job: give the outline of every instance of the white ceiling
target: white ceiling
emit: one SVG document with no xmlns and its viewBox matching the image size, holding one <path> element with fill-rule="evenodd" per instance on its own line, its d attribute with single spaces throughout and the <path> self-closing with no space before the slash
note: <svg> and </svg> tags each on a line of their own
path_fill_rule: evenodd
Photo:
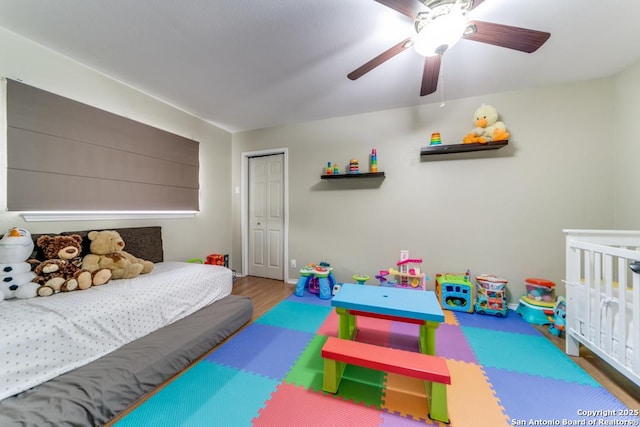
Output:
<svg viewBox="0 0 640 427">
<path fill-rule="evenodd" d="M 0 0 L 0 26 L 63 54 L 231 132 L 270 127 L 367 112 L 519 89 L 610 76 L 640 59 L 640 0 L 487 0 L 468 14 L 469 18 L 551 32 L 551 38 L 536 53 L 529 54 L 466 40 L 460 42 L 444 55 L 438 92 L 424 97 L 419 96 L 423 59 L 410 48 L 354 82 L 345 75 L 415 32 L 411 19 L 372 0 Z"/>
</svg>

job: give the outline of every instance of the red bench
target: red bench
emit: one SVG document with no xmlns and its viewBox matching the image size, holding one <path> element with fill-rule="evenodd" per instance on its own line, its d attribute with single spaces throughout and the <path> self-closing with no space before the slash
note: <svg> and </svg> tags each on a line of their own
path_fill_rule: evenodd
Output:
<svg viewBox="0 0 640 427">
<path fill-rule="evenodd" d="M 332 337 L 328 337 L 322 349 L 322 355 L 324 363 L 323 390 L 332 393 L 337 392 L 345 368 L 347 364 L 355 365 L 367 368 L 406 376 L 424 380 L 427 396 L 430 418 L 449 424 L 447 404 L 447 394 L 446 385 L 451 385 L 451 378 L 445 358 L 408 351 L 379 346 L 360 342 Z"/>
</svg>

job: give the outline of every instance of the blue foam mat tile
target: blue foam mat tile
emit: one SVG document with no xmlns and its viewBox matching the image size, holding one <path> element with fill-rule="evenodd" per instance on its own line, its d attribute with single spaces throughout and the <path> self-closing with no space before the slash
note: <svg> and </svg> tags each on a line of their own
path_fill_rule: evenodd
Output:
<svg viewBox="0 0 640 427">
<path fill-rule="evenodd" d="M 202 362 L 195 365 L 166 386 L 117 423 L 116 427 L 147 427 L 168 426 L 177 427 L 242 426 L 250 426 L 252 420 L 277 388 L 279 382 L 263 377 L 242 372 L 235 369 L 207 362 Z"/>
<path fill-rule="evenodd" d="M 331 311 L 331 307 L 311 304 L 303 304 L 285 300 L 256 320 L 254 323 L 269 325 L 296 330 L 304 332 L 315 333 L 325 320 Z"/>
<path fill-rule="evenodd" d="M 474 327 L 494 330 L 532 335 L 540 335 L 542 334 L 523 319 L 513 310 L 509 310 L 507 317 L 500 317 L 475 313 L 455 312 L 455 316 L 458 321 L 460 326 Z"/>
<path fill-rule="evenodd" d="M 625 405 L 603 387 L 590 385 L 573 383 L 521 373 L 511 372 L 496 368 L 485 368 L 485 372 L 494 390 L 496 396 L 500 401 L 510 419 L 511 425 L 571 425 L 563 420 L 575 420 L 583 422 L 587 425 L 603 425 L 600 420 L 640 420 L 640 418 L 619 415 L 611 416 L 605 416 L 590 414 L 586 411 L 611 411 L 610 414 L 618 414 L 618 411 L 626 409 Z M 532 424 L 529 420 L 549 420 L 553 423 L 543 424 Z"/>
<path fill-rule="evenodd" d="M 472 350 L 475 354 L 479 363 L 485 367 L 491 367 L 545 377 L 594 386 L 600 385 L 580 367 L 571 360 L 568 356 L 542 335 L 537 336 L 470 327 L 462 327 L 463 332 Z"/>
<path fill-rule="evenodd" d="M 244 329 L 232 339 L 206 357 L 206 360 L 279 380 L 285 377 L 291 367 L 314 336 L 310 333 L 290 330 L 254 323 Z"/>
</svg>

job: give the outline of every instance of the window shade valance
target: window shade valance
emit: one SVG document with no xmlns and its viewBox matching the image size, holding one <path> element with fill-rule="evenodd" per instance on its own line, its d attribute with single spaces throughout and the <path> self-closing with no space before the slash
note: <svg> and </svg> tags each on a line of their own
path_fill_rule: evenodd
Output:
<svg viewBox="0 0 640 427">
<path fill-rule="evenodd" d="M 7 206 L 9 211 L 59 211 L 198 210 L 199 170 L 199 143 L 136 121 L 8 79 L 7 84 Z"/>
</svg>

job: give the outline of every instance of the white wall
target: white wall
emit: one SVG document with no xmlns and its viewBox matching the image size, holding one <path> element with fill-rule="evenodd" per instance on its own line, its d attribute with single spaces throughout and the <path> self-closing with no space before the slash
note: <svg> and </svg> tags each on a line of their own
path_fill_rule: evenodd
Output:
<svg viewBox="0 0 640 427">
<path fill-rule="evenodd" d="M 620 73 L 614 80 L 614 105 L 613 130 L 608 138 L 604 138 L 604 144 L 615 146 L 615 188 L 616 192 L 615 213 L 615 224 L 617 229 L 640 229 L 640 199 L 638 189 L 640 182 L 640 128 L 638 119 L 640 115 L 640 61 Z"/>
<path fill-rule="evenodd" d="M 228 226 L 231 221 L 230 197 L 231 169 L 228 161 L 231 155 L 231 135 L 227 132 L 120 83 L 41 46 L 0 28 L 0 76 L 18 80 L 33 86 L 196 140 L 200 142 L 200 179 L 201 191 L 200 212 L 195 219 L 98 221 L 42 223 L 26 223 L 15 213 L 6 212 L 6 195 L 4 191 L 0 195 L 0 230 L 5 230 L 13 226 L 20 226 L 28 229 L 33 233 L 54 233 L 62 231 L 153 225 L 161 225 L 163 229 L 165 260 L 183 260 L 195 257 L 202 257 L 211 252 L 229 253 L 231 249 L 231 233 Z M 0 175 L 0 188 L 6 189 L 6 87 L 1 87 L 0 92 L 0 164 L 3 171 Z"/>
<path fill-rule="evenodd" d="M 290 159 L 290 256 L 300 263 L 331 261 L 339 281 L 349 281 L 354 273 L 374 274 L 393 265 L 403 248 L 424 259 L 423 267 L 432 278 L 436 272 L 464 271 L 494 273 L 508 278 L 515 298 L 521 293 L 524 277 L 544 277 L 560 283 L 564 275 L 564 251 L 562 228 L 639 228 L 638 201 L 630 191 L 637 180 L 638 146 L 634 120 L 640 108 L 639 96 L 640 64 L 614 78 L 451 101 L 443 109 L 434 104 L 339 118 L 233 135 L 0 28 L 0 74 L 201 142 L 201 213 L 193 220 L 26 223 L 15 213 L 0 212 L 0 230 L 17 225 L 39 232 L 146 225 L 163 225 L 166 259 L 175 261 L 214 252 L 231 253 L 234 267 L 240 268 L 240 200 L 244 195 L 232 195 L 232 189 L 240 186 L 240 152 L 288 147 Z M 428 144 L 430 133 L 440 131 L 445 143 L 457 143 L 470 128 L 473 112 L 482 101 L 496 105 L 512 134 L 509 146 L 494 152 L 420 158 L 419 148 Z M 341 170 L 351 157 L 359 158 L 363 168 L 372 147 L 378 149 L 379 167 L 388 177 L 375 189 L 361 181 L 344 183 L 319 180 L 326 161 L 339 162 Z M 0 165 L 6 169 L 6 132 L 0 132 Z M 0 93 L 0 124 L 5 128 L 4 87 Z M 6 173 L 1 173 L 0 188 L 6 187 Z M 298 269 L 291 269 L 288 276 L 297 278 Z M 0 207 L 7 205 L 1 193 Z"/>
<path fill-rule="evenodd" d="M 402 248 L 424 260 L 423 267 L 432 279 L 437 272 L 461 272 L 469 268 L 473 274 L 491 273 L 510 279 L 511 302 L 524 291 L 523 282 L 526 277 L 543 277 L 559 283 L 559 294 L 565 293 L 560 281 L 564 278 L 564 228 L 614 228 L 613 151 L 609 143 L 613 117 L 612 84 L 609 79 L 451 101 L 443 108 L 435 104 L 339 118 L 283 127 L 233 134 L 233 186 L 240 186 L 240 152 L 287 146 L 290 158 L 290 222 L 289 257 L 297 259 L 298 265 L 323 261 L 332 263 L 338 281 L 351 281 L 354 273 L 373 275 L 394 265 Z M 458 143 L 471 128 L 474 110 L 483 102 L 495 105 L 511 133 L 509 146 L 497 151 L 420 158 L 420 147 L 428 145 L 431 133 L 439 130 L 445 143 Z M 320 176 L 327 161 L 338 162 L 342 167 L 354 156 L 365 169 L 370 149 L 377 148 L 379 170 L 386 172 L 386 179 L 375 189 L 360 181 L 321 181 Z M 242 195 L 233 197 L 234 258 L 240 260 L 240 202 Z M 288 276 L 298 278 L 298 269 L 291 269 Z"/>
</svg>

